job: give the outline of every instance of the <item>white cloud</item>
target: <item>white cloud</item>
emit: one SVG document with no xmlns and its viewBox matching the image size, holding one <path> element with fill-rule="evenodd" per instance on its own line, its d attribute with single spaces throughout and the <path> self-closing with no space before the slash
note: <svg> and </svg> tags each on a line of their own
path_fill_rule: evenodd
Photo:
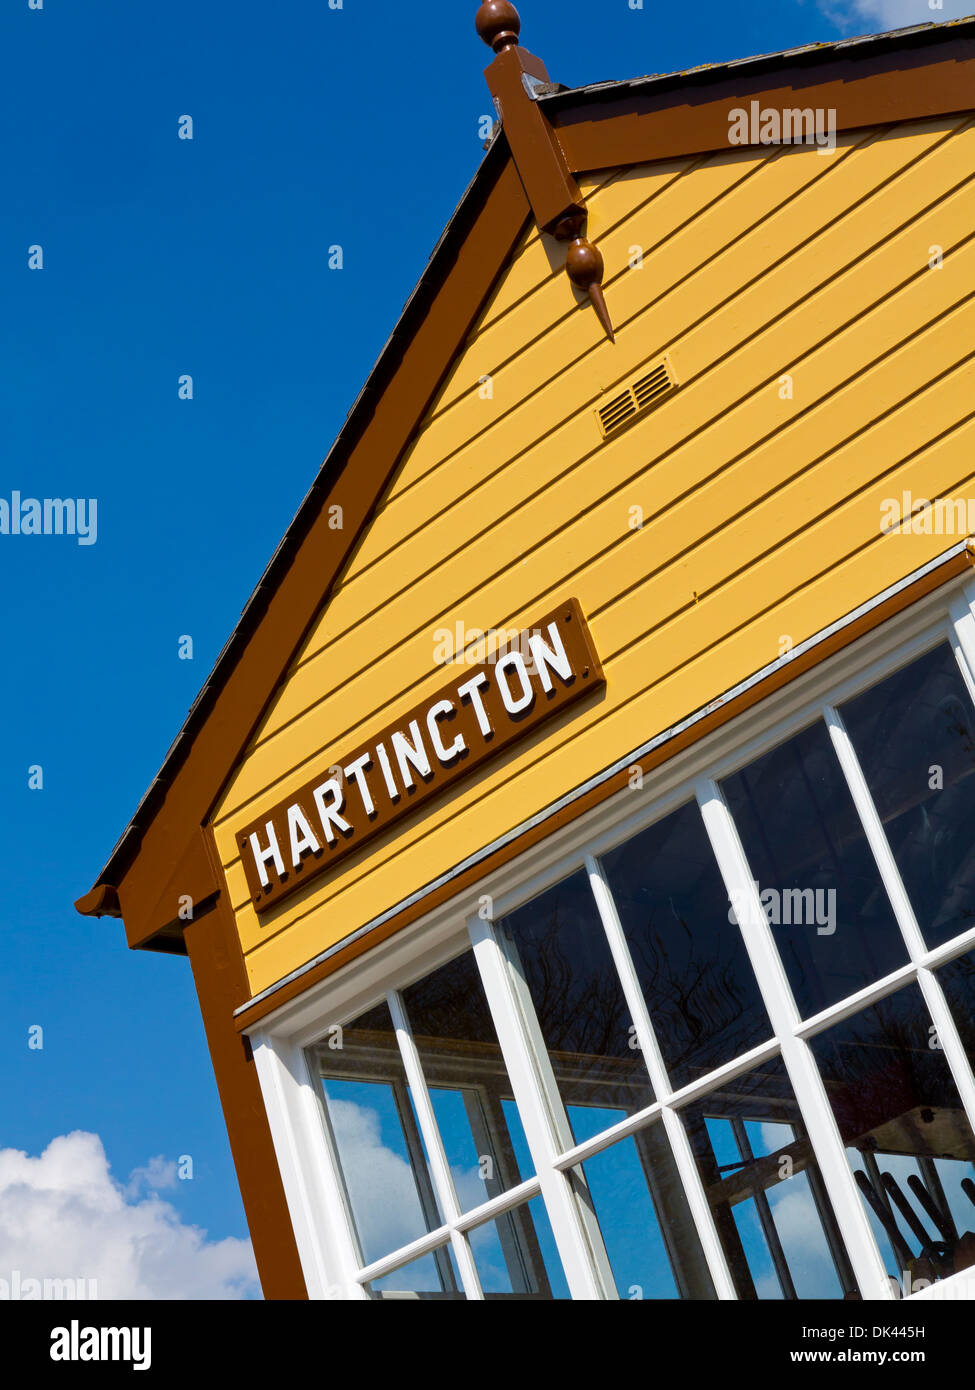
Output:
<svg viewBox="0 0 975 1390">
<path fill-rule="evenodd" d="M 379 1111 L 352 1101 L 333 1097 L 329 1101 L 329 1112 L 365 1258 L 367 1263 L 406 1245 L 423 1233 L 426 1228 L 412 1168 L 405 1158 L 382 1141 L 382 1117 Z M 461 1209 L 467 1211 L 483 1203 L 487 1195 L 477 1167 L 463 1167 L 455 1163 L 450 1168 Z"/>
<path fill-rule="evenodd" d="M 177 1165 L 175 1160 L 168 1160 L 161 1155 L 150 1158 L 147 1165 L 134 1168 L 125 1187 L 125 1195 L 131 1199 L 137 1197 L 144 1188 L 154 1191 L 176 1187 L 177 1178 Z"/>
<path fill-rule="evenodd" d="M 387 1254 L 416 1238 L 425 1228 L 415 1182 L 409 1162 L 383 1143 L 381 1115 L 377 1111 L 352 1101 L 332 1097 L 329 1101 L 329 1112 L 366 1262 Z"/>
<path fill-rule="evenodd" d="M 53 1139 L 38 1158 L 14 1149 L 0 1149 L 0 1277 L 10 1288 L 16 1270 L 21 1280 L 95 1280 L 98 1299 L 234 1299 L 261 1296 L 250 1241 L 231 1237 L 211 1242 L 203 1229 L 183 1223 L 175 1207 L 153 1195 L 138 1200 L 140 1187 L 171 1186 L 169 1165 L 162 1159 L 152 1159 L 145 1168 L 135 1170 L 127 1187 L 113 1179 L 101 1140 L 96 1134 L 77 1131 Z"/>
<path fill-rule="evenodd" d="M 826 15 L 844 31 L 866 33 L 908 27 L 930 22 L 937 23 L 967 16 L 975 12 L 975 0 L 945 0 L 937 8 L 926 0 L 820 0 L 820 7 Z"/>
</svg>

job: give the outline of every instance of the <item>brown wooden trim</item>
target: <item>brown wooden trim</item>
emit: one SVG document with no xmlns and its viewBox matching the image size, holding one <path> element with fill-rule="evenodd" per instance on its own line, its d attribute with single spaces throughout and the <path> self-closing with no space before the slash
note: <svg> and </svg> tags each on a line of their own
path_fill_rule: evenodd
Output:
<svg viewBox="0 0 975 1390">
<path fill-rule="evenodd" d="M 249 1043 L 233 1027 L 233 1012 L 249 995 L 233 913 L 223 888 L 210 911 L 188 923 L 184 933 L 242 1198 L 265 1299 L 307 1299 L 307 1292 L 256 1069 Z M 216 874 L 220 871 L 211 829 L 195 832 Z"/>
<path fill-rule="evenodd" d="M 961 37 L 938 45 L 936 61 L 930 48 L 909 49 L 793 70 L 783 82 L 781 72 L 732 75 L 715 82 L 702 77 L 699 83 L 662 91 L 631 86 L 573 99 L 572 93 L 542 99 L 540 104 L 551 119 L 572 174 L 735 148 L 729 144 L 729 111 L 759 97 L 765 108 L 809 107 L 836 111 L 836 127 L 839 131 L 965 112 L 975 108 L 975 42 Z"/>
<path fill-rule="evenodd" d="M 141 946 L 164 925 L 158 911 L 175 859 L 181 858 L 186 839 L 204 822 L 286 670 L 351 553 L 455 354 L 462 344 L 527 219 L 529 208 L 516 171 L 509 158 L 504 164 L 437 295 L 410 339 L 404 343 L 395 375 L 376 402 L 372 415 L 330 489 L 321 492 L 318 512 L 218 694 L 208 718 L 202 723 L 157 812 L 145 827 L 138 852 L 118 887 L 129 946 Z M 342 506 L 345 528 L 338 532 L 329 525 L 329 508 Z"/>
<path fill-rule="evenodd" d="M 99 883 L 74 903 L 76 910 L 82 915 L 99 917 L 108 916 L 118 918 L 122 916 L 117 892 L 111 884 Z"/>
<path fill-rule="evenodd" d="M 489 89 L 501 116 L 503 128 L 537 224 L 543 231 L 554 233 L 559 223 L 574 216 L 581 226 L 585 213 L 585 201 L 577 183 L 568 172 L 563 151 L 539 103 L 530 97 L 525 85 L 526 76 L 547 84 L 549 80 L 544 64 L 525 49 L 512 45 L 497 54 L 485 74 Z"/>
<path fill-rule="evenodd" d="M 489 875 L 628 786 L 629 769 L 625 769 L 556 812 L 474 866 L 434 890 L 324 961 L 251 1005 L 235 1018 L 238 1031 L 251 1026 L 449 899 L 480 884 Z M 948 581 L 972 568 L 975 554 L 970 549 L 953 556 L 869 612 L 777 670 L 738 697 L 732 699 L 640 760 L 643 773 L 647 774 L 758 703 Z"/>
</svg>

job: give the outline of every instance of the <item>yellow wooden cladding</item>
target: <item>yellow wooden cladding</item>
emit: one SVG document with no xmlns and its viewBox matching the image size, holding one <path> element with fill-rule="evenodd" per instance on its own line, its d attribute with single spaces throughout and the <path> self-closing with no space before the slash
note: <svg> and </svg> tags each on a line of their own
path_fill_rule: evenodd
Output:
<svg viewBox="0 0 975 1390">
<path fill-rule="evenodd" d="M 591 232 L 606 257 L 606 298 L 617 332 L 616 347 L 605 341 L 590 306 L 570 289 L 555 246 L 532 232 L 523 239 L 365 534 L 221 799 L 214 823 L 251 984 L 256 993 L 355 930 L 620 757 L 778 656 L 784 637 L 796 644 L 955 543 L 957 536 L 881 534 L 882 506 L 887 498 L 969 495 L 975 470 L 975 120 L 952 118 L 846 134 L 833 151 L 794 147 L 740 150 L 628 170 L 588 180 Z M 548 727 L 426 811 L 260 919 L 250 905 L 234 830 L 444 683 L 439 633 L 522 627 L 570 594 L 581 600 L 607 674 L 606 697 Z M 666 356 L 680 386 L 648 412 L 604 440 L 596 411 Z"/>
</svg>

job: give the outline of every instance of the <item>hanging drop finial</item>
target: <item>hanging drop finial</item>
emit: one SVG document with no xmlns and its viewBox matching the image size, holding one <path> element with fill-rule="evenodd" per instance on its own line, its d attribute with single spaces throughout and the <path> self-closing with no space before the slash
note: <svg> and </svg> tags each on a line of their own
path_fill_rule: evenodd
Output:
<svg viewBox="0 0 975 1390">
<path fill-rule="evenodd" d="M 484 42 L 490 46 L 497 55 L 508 47 L 518 46 L 521 23 L 518 12 L 510 0 L 483 0 L 475 19 L 477 32 Z"/>
<path fill-rule="evenodd" d="M 556 130 L 538 98 L 540 90 L 554 90 L 543 62 L 519 45 L 521 20 L 511 0 L 483 0 L 476 14 L 475 25 L 480 38 L 493 49 L 495 55 L 485 74 L 512 156 L 539 230 L 568 245 L 566 269 L 572 283 L 587 293 L 608 339 L 615 344 L 614 331 L 601 286 L 604 270 L 602 254 L 585 236 L 587 217 L 585 198 L 568 167 Z"/>
<path fill-rule="evenodd" d="M 566 270 L 571 281 L 578 287 L 586 291 L 609 340 L 615 344 L 615 335 L 601 286 L 604 270 L 603 254 L 586 238 L 578 235 L 569 244 L 567 251 Z"/>
</svg>

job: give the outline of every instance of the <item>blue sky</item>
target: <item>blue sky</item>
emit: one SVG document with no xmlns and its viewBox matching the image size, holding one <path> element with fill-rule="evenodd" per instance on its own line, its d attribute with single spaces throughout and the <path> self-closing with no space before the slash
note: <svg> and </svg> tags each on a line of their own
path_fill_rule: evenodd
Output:
<svg viewBox="0 0 975 1390">
<path fill-rule="evenodd" d="M 419 10 L 387 0 L 298 1 L 202 0 L 191 6 L 133 0 L 6 0 L 0 20 L 4 198 L 0 210 L 0 347 L 3 352 L 0 495 L 97 498 L 97 542 L 83 547 L 70 536 L 0 536 L 4 645 L 0 797 L 4 884 L 0 948 L 0 1148 L 39 1156 L 55 1138 L 80 1130 L 100 1137 L 79 1150 L 94 1193 L 115 1193 L 122 1245 L 143 1217 L 162 1220 L 173 1253 L 166 1277 L 178 1288 L 181 1259 L 196 1272 L 184 1287 L 225 1294 L 249 1289 L 246 1248 L 230 1243 L 247 1235 L 187 961 L 127 951 L 119 924 L 81 919 L 72 911 L 127 822 L 319 465 L 481 156 L 478 119 L 491 109 L 482 71 L 490 56 L 473 31 L 476 0 L 433 0 Z M 523 40 L 566 85 L 678 68 L 965 13 L 968 3 L 929 10 L 927 0 L 791 0 L 629 8 L 628 0 L 522 0 Z M 4 1212 L 55 1190 L 67 1163 L 5 1169 L 0 1151 L 0 1272 L 20 1258 Z M 172 1286 L 144 1269 L 136 1286 L 149 1294 Z M 192 1155 L 193 1181 L 175 1180 L 174 1161 Z M 327 248 L 341 243 L 345 268 L 328 270 Z M 193 375 L 193 401 L 177 399 L 180 375 Z M 193 116 L 193 141 L 177 139 L 179 117 Z M 43 246 L 43 270 L 28 270 L 28 247 Z M 28 789 L 28 767 L 43 767 L 43 789 Z M 43 1050 L 27 1048 L 31 1026 L 44 1028 Z M 193 637 L 193 661 L 178 659 L 181 636 Z"/>
</svg>

